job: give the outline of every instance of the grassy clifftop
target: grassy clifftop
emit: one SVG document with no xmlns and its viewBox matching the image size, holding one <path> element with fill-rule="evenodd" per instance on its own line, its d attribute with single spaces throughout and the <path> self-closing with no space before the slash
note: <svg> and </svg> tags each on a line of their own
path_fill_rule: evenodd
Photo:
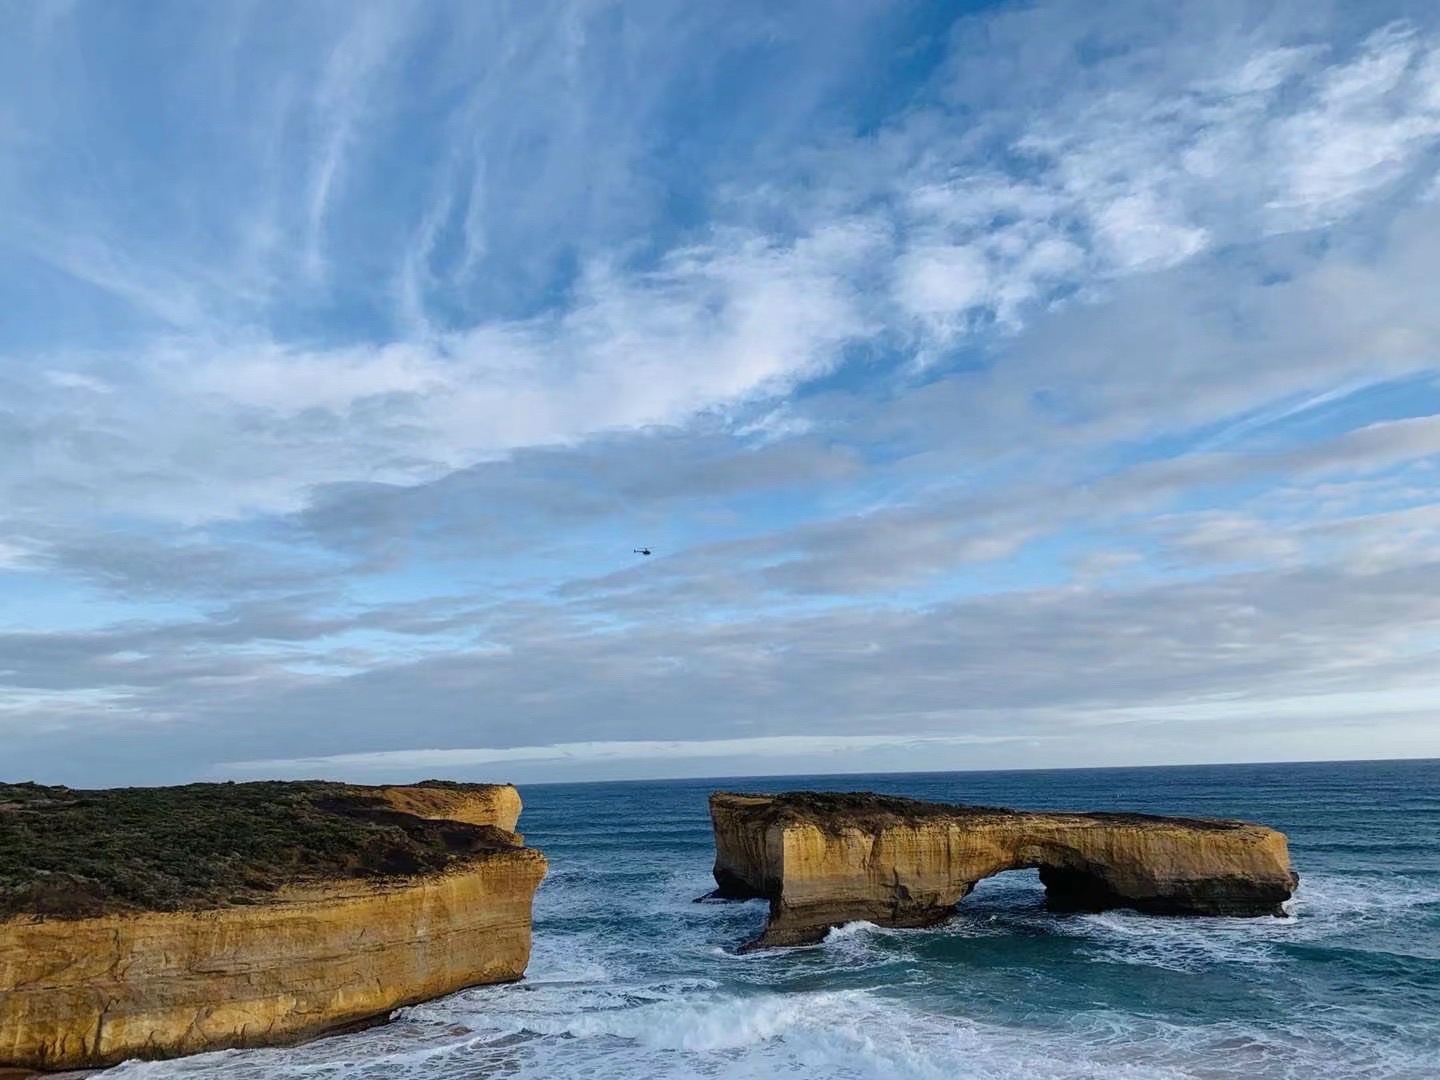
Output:
<svg viewBox="0 0 1440 1080">
<path fill-rule="evenodd" d="M 185 785 L 176 787 L 79 790 L 30 784 L 0 784 L 0 918 L 27 913 L 56 917 L 79 917 L 123 910 L 173 911 L 262 902 L 282 887 L 339 879 L 399 877 L 439 871 L 482 852 L 514 847 L 515 837 L 499 828 L 418 817 L 394 810 L 375 788 L 308 781 Z"/>
<path fill-rule="evenodd" d="M 1123 825 L 1150 828 L 1181 826 L 1199 831 L 1224 831 L 1245 828 L 1244 822 L 1153 815 L 1123 812 L 1028 811 L 984 806 L 923 801 L 905 797 L 862 792 L 791 791 L 772 795 L 747 794 L 719 791 L 710 796 L 712 806 L 719 804 L 765 825 L 805 822 L 831 828 L 872 828 L 928 821 L 1013 821 L 1038 818 L 1086 820 L 1098 824 Z"/>
</svg>

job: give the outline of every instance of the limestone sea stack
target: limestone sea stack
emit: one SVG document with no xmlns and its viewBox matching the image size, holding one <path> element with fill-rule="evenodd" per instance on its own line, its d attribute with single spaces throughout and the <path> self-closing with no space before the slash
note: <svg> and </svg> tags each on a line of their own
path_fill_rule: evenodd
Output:
<svg viewBox="0 0 1440 1080">
<path fill-rule="evenodd" d="M 519 980 L 530 955 L 532 899 L 547 862 L 514 832 L 522 803 L 509 785 L 465 785 L 431 781 L 412 786 L 370 787 L 315 782 L 224 784 L 86 791 L 26 784 L 0 786 L 0 1068 L 67 1069 L 107 1066 L 132 1058 L 162 1058 L 226 1048 L 281 1044 L 386 1018 L 392 1010 L 476 985 Z"/>
<path fill-rule="evenodd" d="M 1278 916 L 1297 885 L 1284 834 L 1264 826 L 1242 822 L 1112 813 L 1043 813 L 934 803 L 862 793 L 797 792 L 775 795 L 720 793 L 709 797 L 716 847 L 714 899 L 768 899 L 770 914 L 761 936 L 743 948 L 812 944 L 822 939 L 830 928 L 857 920 L 893 927 L 920 927 L 943 922 L 980 879 L 1011 869 L 1038 868 L 1051 910 L 1090 912 L 1123 907 L 1158 915 Z"/>
</svg>

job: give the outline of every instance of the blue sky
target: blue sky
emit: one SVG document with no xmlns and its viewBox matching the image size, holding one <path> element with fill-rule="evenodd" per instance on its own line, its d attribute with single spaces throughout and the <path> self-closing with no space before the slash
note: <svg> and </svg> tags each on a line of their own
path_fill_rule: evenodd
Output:
<svg viewBox="0 0 1440 1080">
<path fill-rule="evenodd" d="M 0 774 L 79 785 L 299 775 L 550 779 L 1440 755 L 1440 15 L 1431 3 L 1037 2 L 1027 4 L 606 2 L 126 5 L 57 0 L 0 4 Z"/>
</svg>

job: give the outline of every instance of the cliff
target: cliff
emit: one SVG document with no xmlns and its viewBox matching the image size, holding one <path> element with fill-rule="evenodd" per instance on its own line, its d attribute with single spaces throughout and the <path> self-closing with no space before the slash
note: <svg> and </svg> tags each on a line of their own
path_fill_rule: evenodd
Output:
<svg viewBox="0 0 1440 1080">
<path fill-rule="evenodd" d="M 427 819 L 453 821 L 481 826 L 492 826 L 510 833 L 520 839 L 515 831 L 523 805 L 518 792 L 513 785 L 452 784 L 431 781 L 416 785 L 386 786 L 367 790 L 392 809 Z M 364 792 L 368 789 L 351 789 Z"/>
<path fill-rule="evenodd" d="M 715 899 L 769 899 L 770 915 L 762 934 L 745 948 L 815 943 L 832 927 L 856 920 L 901 927 L 929 926 L 945 920 L 979 880 L 1010 869 L 1039 868 L 1051 910 L 1088 912 L 1124 907 L 1155 914 L 1251 916 L 1278 915 L 1296 886 L 1284 834 L 1257 824 L 1128 814 L 1040 813 L 937 804 L 874 795 L 797 792 L 774 796 L 716 793 L 709 799 L 716 844 Z"/>
<path fill-rule="evenodd" d="M 131 1058 L 160 1058 L 224 1048 L 290 1042 L 384 1018 L 394 1009 L 472 986 L 520 979 L 530 956 L 531 899 L 547 868 L 542 854 L 523 847 L 514 831 L 521 803 L 513 786 L 438 784 L 376 788 L 309 782 L 211 785 L 95 792 L 0 784 L 0 1066 L 58 1069 L 106 1066 Z"/>
</svg>

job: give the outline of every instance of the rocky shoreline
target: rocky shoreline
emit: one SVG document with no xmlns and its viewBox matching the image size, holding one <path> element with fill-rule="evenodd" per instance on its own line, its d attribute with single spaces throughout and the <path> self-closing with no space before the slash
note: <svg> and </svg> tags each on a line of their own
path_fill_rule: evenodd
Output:
<svg viewBox="0 0 1440 1080">
<path fill-rule="evenodd" d="M 545 858 L 513 833 L 521 802 L 513 786 L 435 784 L 367 789 L 348 785 L 193 785 L 188 788 L 87 792 L 22 785 L 0 792 L 0 1065 L 52 1070 L 108 1066 L 133 1058 L 163 1058 L 219 1049 L 285 1044 L 387 1018 L 393 1010 L 476 985 L 519 980 L 530 955 L 532 897 L 546 870 Z M 60 872 L 37 863 L 61 864 L 68 853 L 72 869 Z M 136 822 L 149 823 L 149 834 L 131 831 Z"/>
<path fill-rule="evenodd" d="M 229 1048 L 282 1045 L 383 1021 L 396 1009 L 475 986 L 522 979 L 530 955 L 532 904 L 547 861 L 515 832 L 522 802 L 514 786 L 433 782 L 377 788 L 314 782 L 209 785 L 89 792 L 32 785 L 0 785 L 0 1077 L 103 1067 L 134 1058 L 156 1059 Z M 715 794 L 708 801 L 716 847 L 714 900 L 767 899 L 770 913 L 761 934 L 741 949 L 814 944 L 836 926 L 861 920 L 898 928 L 943 923 L 980 879 L 1011 869 L 1038 868 L 1052 910 L 1087 911 L 1128 908 L 1160 915 L 1278 915 L 1296 887 L 1284 834 L 1251 823 L 1124 814 L 1039 813 L 934 803 L 860 793 Z"/>
</svg>

